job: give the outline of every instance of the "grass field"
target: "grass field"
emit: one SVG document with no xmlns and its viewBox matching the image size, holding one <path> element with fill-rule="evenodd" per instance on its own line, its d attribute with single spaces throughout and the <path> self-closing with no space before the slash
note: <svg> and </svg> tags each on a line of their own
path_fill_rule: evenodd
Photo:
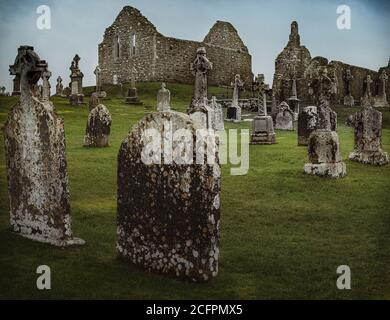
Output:
<svg viewBox="0 0 390 320">
<path fill-rule="evenodd" d="M 46 298 L 171 299 L 357 299 L 390 298 L 390 166 L 374 167 L 353 163 L 347 160 L 348 153 L 353 149 L 353 130 L 343 125 L 345 117 L 356 109 L 339 108 L 339 133 L 342 154 L 347 166 L 348 177 L 336 181 L 303 175 L 303 167 L 307 159 L 306 148 L 297 146 L 297 132 L 277 132 L 278 144 L 270 146 L 250 146 L 250 169 L 246 176 L 230 176 L 230 165 L 224 165 L 222 172 L 222 197 L 220 259 L 219 277 L 206 284 L 197 284 L 181 281 L 169 276 L 152 274 L 116 258 L 116 159 L 120 144 L 130 128 L 147 113 L 155 110 L 158 83 L 139 83 L 139 93 L 146 106 L 132 107 L 124 104 L 121 99 L 113 98 L 104 102 L 112 114 L 111 147 L 103 149 L 87 149 L 82 147 L 88 113 L 87 106 L 71 107 L 65 99 L 53 98 L 57 112 L 65 121 L 68 166 L 74 234 L 86 240 L 88 245 L 82 247 L 62 249 L 30 241 L 9 232 L 9 220 L 3 135 L 0 141 L 0 298 Z M 170 84 L 173 108 L 183 112 L 191 100 L 192 86 Z M 52 273 L 52 290 L 38 291 L 36 287 L 36 267 L 43 264 L 50 266 Z M 342 292 L 336 288 L 336 270 L 339 265 L 349 265 L 352 272 L 352 290 Z M 13 97 L 0 97 L 0 126 L 4 123 L 9 109 L 17 100 Z M 383 145 L 385 150 L 390 152 L 390 111 L 384 111 Z M 226 128 L 250 128 L 250 122 L 239 124 L 226 124 Z M 115 98 L 115 91 L 108 91 Z M 214 93 L 218 88 L 209 88 Z"/>
</svg>

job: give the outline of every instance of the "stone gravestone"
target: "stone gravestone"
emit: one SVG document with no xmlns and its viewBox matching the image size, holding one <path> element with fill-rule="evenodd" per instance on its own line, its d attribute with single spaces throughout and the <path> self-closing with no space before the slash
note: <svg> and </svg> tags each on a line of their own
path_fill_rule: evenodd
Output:
<svg viewBox="0 0 390 320">
<path fill-rule="evenodd" d="M 294 128 L 293 124 L 294 118 L 294 113 L 290 108 L 286 102 L 282 102 L 279 106 L 275 121 L 275 129 L 292 131 Z"/>
<path fill-rule="evenodd" d="M 240 91 L 243 89 L 244 83 L 241 79 L 240 75 L 238 73 L 235 77 L 233 85 L 234 85 L 233 94 L 232 104 L 228 107 L 227 112 L 227 116 L 226 120 L 228 121 L 239 122 L 241 121 L 241 108 L 239 104 Z"/>
<path fill-rule="evenodd" d="M 317 126 L 317 107 L 315 106 L 309 106 L 304 108 L 303 108 L 302 112 L 299 114 L 298 119 L 298 145 L 301 146 L 307 146 L 310 135 L 316 128 Z"/>
<path fill-rule="evenodd" d="M 194 95 L 192 99 L 191 104 L 188 109 L 188 113 L 191 119 L 201 128 L 212 129 L 213 110 L 209 107 L 208 103 L 207 92 L 208 89 L 207 84 L 207 76 L 209 71 L 212 70 L 213 66 L 206 56 L 206 51 L 204 47 L 202 47 L 197 49 L 197 55 L 194 61 L 190 66 L 190 69 L 193 73 L 195 77 L 194 91 Z"/>
<path fill-rule="evenodd" d="M 219 102 L 218 104 L 217 98 L 214 96 L 213 95 L 211 101 L 210 106 L 210 110 L 211 108 L 213 116 L 212 119 L 212 128 L 217 131 L 222 131 L 225 129 L 224 126 L 224 118 L 222 106 Z"/>
<path fill-rule="evenodd" d="M 209 280 L 218 274 L 220 223 L 220 177 L 221 171 L 217 151 L 214 164 L 197 164 L 192 146 L 197 146 L 196 131 L 197 127 L 187 114 L 172 112 L 159 112 L 148 115 L 135 125 L 121 145 L 118 157 L 118 207 L 117 248 L 119 256 L 143 267 L 149 271 L 174 274 L 178 277 L 200 282 Z M 149 142 L 148 137 L 141 139 L 152 129 L 161 140 L 155 141 L 156 149 L 148 149 Z M 219 149 L 215 143 L 214 149 Z"/>
<path fill-rule="evenodd" d="M 380 83 L 380 90 L 379 94 L 375 97 L 375 102 L 374 107 L 380 108 L 385 107 L 389 107 L 389 104 L 387 100 L 386 90 L 386 86 L 388 78 L 386 71 L 387 70 L 383 70 L 379 77 Z"/>
<path fill-rule="evenodd" d="M 96 80 L 96 84 L 95 91 L 97 94 L 99 98 L 104 98 L 107 96 L 106 92 L 102 90 L 101 72 L 101 68 L 98 66 L 97 66 L 94 71 L 95 76 Z"/>
<path fill-rule="evenodd" d="M 71 76 L 70 74 L 71 81 L 70 85 L 71 91 L 71 93 L 69 97 L 70 103 L 72 105 L 78 105 L 83 104 L 83 97 L 84 99 L 82 82 L 84 76 L 82 72 L 80 71 L 79 66 L 80 57 L 76 54 L 72 61 L 70 69 L 71 71 Z"/>
<path fill-rule="evenodd" d="M 133 69 L 132 76 L 130 86 L 129 90 L 128 88 L 127 96 L 125 101 L 127 104 L 134 105 L 143 105 L 138 96 L 138 92 L 136 87 L 136 83 L 135 78 L 134 71 Z"/>
<path fill-rule="evenodd" d="M 346 90 L 344 98 L 344 105 L 349 106 L 354 106 L 354 99 L 351 93 L 352 91 L 351 89 L 352 85 L 352 81 L 354 78 L 352 74 L 350 69 L 347 69 L 344 75 L 345 89 Z"/>
<path fill-rule="evenodd" d="M 64 90 L 62 82 L 63 81 L 60 75 L 57 79 L 56 92 L 56 96 L 61 96 L 59 97 L 63 96 L 63 90 Z"/>
<path fill-rule="evenodd" d="M 329 178 L 343 178 L 346 174 L 346 165 L 342 160 L 339 145 L 339 139 L 337 133 L 334 131 L 323 129 L 316 129 L 310 136 L 308 146 L 309 163 L 304 166 L 304 173 L 311 175 L 316 175 Z"/>
<path fill-rule="evenodd" d="M 89 101 L 89 111 L 93 110 L 94 108 L 100 104 L 100 101 L 99 96 L 97 92 L 93 92 L 95 93 L 92 93 Z"/>
<path fill-rule="evenodd" d="M 163 83 L 161 84 L 161 88 L 158 92 L 157 99 L 157 111 L 170 111 L 170 92 L 166 87 L 165 83 Z"/>
<path fill-rule="evenodd" d="M 111 115 L 108 109 L 102 104 L 98 104 L 95 108 L 92 109 L 88 117 L 86 132 L 84 140 L 84 147 L 95 147 L 100 148 L 109 146 L 109 141 L 110 131 L 112 120 Z"/>
<path fill-rule="evenodd" d="M 71 94 L 71 88 L 69 87 L 65 87 L 63 91 L 63 96 L 67 98 L 69 98 Z"/>
<path fill-rule="evenodd" d="M 369 103 L 363 106 L 362 110 L 356 113 L 353 118 L 353 123 L 355 130 L 355 150 L 349 154 L 349 160 L 374 165 L 383 165 L 388 164 L 389 160 L 388 154 L 382 150 L 382 144 L 381 140 L 382 134 L 382 113 L 374 109 Z"/>
<path fill-rule="evenodd" d="M 38 55 L 33 51 L 33 47 L 22 46 L 18 49 L 18 53 L 14 65 L 10 66 L 10 74 L 20 76 L 21 86 L 21 95 L 20 100 L 11 110 L 4 128 L 10 211 L 10 224 L 13 231 L 25 237 L 33 240 L 52 244 L 57 246 L 80 245 L 86 243 L 82 240 L 73 237 L 71 225 L 70 205 L 66 156 L 65 155 L 65 141 L 63 121 L 54 112 L 52 106 L 46 98 L 41 101 L 32 96 L 32 86 L 37 83 L 44 73 L 48 73 L 46 61 L 40 59 Z M 43 80 L 44 86 L 48 85 Z"/>
</svg>

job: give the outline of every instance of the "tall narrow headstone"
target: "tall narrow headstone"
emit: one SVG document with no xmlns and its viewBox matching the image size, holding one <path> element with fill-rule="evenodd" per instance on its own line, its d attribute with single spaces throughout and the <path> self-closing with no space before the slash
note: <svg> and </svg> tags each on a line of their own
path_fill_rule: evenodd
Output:
<svg viewBox="0 0 390 320">
<path fill-rule="evenodd" d="M 63 90 L 64 90 L 62 82 L 63 81 L 60 75 L 57 79 L 56 92 L 56 96 L 63 96 Z"/>
<path fill-rule="evenodd" d="M 72 105 L 78 105 L 83 104 L 83 97 L 84 99 L 82 82 L 84 76 L 82 72 L 80 71 L 79 66 L 80 57 L 76 54 L 72 61 L 70 69 L 71 71 L 71 76 L 70 74 L 71 81 L 70 85 L 71 91 L 71 93 L 69 97 L 70 103 Z"/>
<path fill-rule="evenodd" d="M 197 138 L 197 127 L 187 114 L 172 112 L 159 112 L 148 115 L 133 127 L 121 145 L 118 157 L 118 185 L 117 250 L 119 256 L 141 266 L 149 271 L 174 274 L 178 277 L 200 282 L 207 281 L 218 275 L 220 224 L 220 179 L 221 171 L 217 151 L 213 163 L 198 163 L 195 157 L 194 147 L 198 151 L 203 148 L 199 146 Z M 214 149 L 219 148 L 214 141 Z M 151 142 L 150 135 L 156 139 Z"/>
<path fill-rule="evenodd" d="M 347 69 L 344 75 L 345 88 L 344 105 L 349 106 L 354 106 L 354 99 L 352 95 L 352 81 L 354 78 L 352 74 L 350 69 Z"/>
<path fill-rule="evenodd" d="M 165 83 L 163 83 L 161 84 L 161 88 L 158 92 L 157 99 L 157 111 L 170 111 L 170 92 L 166 87 Z"/>
<path fill-rule="evenodd" d="M 228 107 L 227 112 L 227 116 L 226 120 L 228 121 L 239 122 L 241 121 L 241 107 L 239 106 L 239 102 L 240 92 L 243 88 L 244 87 L 244 83 L 241 79 L 240 75 L 238 73 L 235 77 L 233 85 L 234 86 L 233 93 L 232 104 Z"/>
<path fill-rule="evenodd" d="M 84 244 L 83 240 L 73 237 L 71 225 L 70 205 L 66 156 L 65 155 L 65 142 L 63 121 L 54 112 L 52 106 L 48 100 L 46 88 L 43 95 L 45 99 L 39 100 L 32 95 L 32 88 L 44 74 L 48 74 L 46 61 L 40 59 L 38 55 L 33 51 L 33 47 L 22 46 L 18 49 L 18 53 L 14 65 L 10 66 L 10 74 L 19 76 L 21 83 L 21 96 L 19 102 L 12 108 L 4 127 L 6 160 L 8 176 L 8 185 L 11 227 L 14 232 L 33 240 L 49 243 L 58 246 Z"/>
<path fill-rule="evenodd" d="M 317 107 L 315 106 L 309 106 L 304 108 L 303 108 L 302 112 L 299 114 L 298 119 L 298 145 L 301 146 L 307 146 L 308 144 L 309 139 L 310 135 L 317 127 L 317 120 L 318 116 L 317 111 Z"/>
<path fill-rule="evenodd" d="M 221 131 L 224 130 L 224 118 L 222 106 L 219 102 L 218 104 L 217 98 L 214 96 L 212 96 L 210 107 L 213 113 L 212 126 L 213 129 L 217 131 Z"/>
<path fill-rule="evenodd" d="M 135 72 L 133 69 L 132 73 L 130 87 L 128 90 L 127 95 L 125 102 L 128 104 L 133 105 L 141 105 L 143 104 L 140 100 L 138 96 L 138 92 L 136 87 Z"/>
<path fill-rule="evenodd" d="M 375 102 L 374 107 L 381 108 L 385 107 L 389 107 L 389 104 L 387 100 L 386 88 L 388 79 L 388 74 L 387 76 L 386 70 L 383 70 L 379 77 L 380 84 L 379 88 L 379 92 L 377 96 L 375 98 Z"/>
</svg>

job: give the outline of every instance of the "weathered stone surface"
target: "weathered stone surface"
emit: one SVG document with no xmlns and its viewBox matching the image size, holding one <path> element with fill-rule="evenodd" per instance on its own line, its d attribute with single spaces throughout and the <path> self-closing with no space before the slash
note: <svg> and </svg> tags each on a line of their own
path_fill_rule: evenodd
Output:
<svg viewBox="0 0 390 320">
<path fill-rule="evenodd" d="M 60 75 L 57 79 L 56 92 L 56 96 L 61 96 L 59 97 L 63 96 L 63 90 L 64 90 L 62 82 L 63 81 Z"/>
<path fill-rule="evenodd" d="M 345 72 L 344 76 L 345 88 L 344 105 L 353 107 L 355 102 L 352 94 L 352 82 L 354 78 L 352 74 L 350 69 L 347 69 Z"/>
<path fill-rule="evenodd" d="M 272 144 L 276 144 L 276 136 L 274 130 L 272 117 L 270 116 L 261 116 L 259 115 L 254 118 L 252 125 L 251 144 L 258 145 Z"/>
<path fill-rule="evenodd" d="M 110 131 L 112 120 L 111 115 L 109 111 L 103 104 L 99 104 L 93 109 L 91 111 L 88 117 L 86 132 L 84 140 L 84 147 L 96 147 L 100 148 L 109 146 L 109 141 Z"/>
<path fill-rule="evenodd" d="M 346 165 L 342 160 L 340 152 L 338 134 L 334 131 L 321 129 L 316 130 L 310 135 L 308 147 L 308 154 L 310 163 L 307 163 L 304 167 L 304 172 L 307 174 L 320 176 L 328 178 L 343 178 L 346 174 Z"/>
<path fill-rule="evenodd" d="M 211 100 L 210 106 L 210 110 L 211 108 L 213 114 L 212 119 L 212 128 L 217 131 L 221 131 L 224 130 L 224 118 L 222 106 L 221 104 L 217 102 L 217 99 L 214 95 Z"/>
<path fill-rule="evenodd" d="M 293 122 L 294 118 L 294 114 L 286 102 L 282 102 L 279 106 L 278 108 L 278 112 L 275 119 L 275 129 L 283 130 L 287 130 L 291 131 L 294 130 Z"/>
<path fill-rule="evenodd" d="M 379 90 L 378 94 L 375 98 L 374 106 L 378 108 L 389 107 L 389 104 L 387 100 L 386 85 L 387 87 L 388 76 L 386 70 L 384 70 L 380 73 L 379 80 L 380 84 L 379 85 Z"/>
<path fill-rule="evenodd" d="M 142 102 L 141 102 L 138 96 L 138 91 L 136 87 L 135 75 L 133 71 L 133 73 L 131 79 L 132 79 L 131 82 L 129 90 L 128 88 L 127 96 L 125 101 L 127 104 L 134 105 L 141 105 L 144 103 Z"/>
<path fill-rule="evenodd" d="M 91 94 L 91 97 L 89 101 L 89 109 L 90 111 L 94 109 L 94 108 L 100 104 L 100 101 L 99 96 L 97 92 L 95 92 Z"/>
<path fill-rule="evenodd" d="M 71 74 L 70 76 L 71 80 L 70 85 L 71 93 L 69 97 L 70 104 L 73 105 L 78 105 L 83 104 L 83 99 L 84 99 L 82 82 L 84 76 L 82 72 L 80 71 L 79 66 L 80 57 L 76 54 L 72 61 L 70 69 L 71 70 Z"/>
<path fill-rule="evenodd" d="M 190 164 L 180 164 L 179 159 L 183 152 L 175 152 L 176 148 L 185 143 L 185 146 L 196 145 L 196 126 L 187 115 L 175 112 L 160 112 L 148 115 L 133 127 L 123 142 L 118 155 L 118 209 L 117 248 L 119 256 L 142 266 L 147 270 L 165 273 L 172 273 L 179 277 L 201 282 L 209 280 L 218 275 L 220 212 L 220 167 L 217 154 L 215 164 L 196 164 L 191 149 L 187 154 L 194 162 Z M 173 161 L 161 164 L 158 160 L 166 161 L 171 154 L 161 150 L 153 154 L 154 162 L 145 164 L 143 160 L 145 141 L 141 138 L 147 129 L 155 129 L 161 134 L 164 146 L 173 145 Z M 189 133 L 183 141 L 181 135 L 172 141 L 170 131 L 174 133 L 178 130 L 185 130 Z M 167 122 L 172 131 L 166 130 Z"/>
<path fill-rule="evenodd" d="M 15 76 L 13 80 L 13 89 L 12 96 L 17 96 L 21 94 L 20 83 L 20 77 L 19 75 L 15 75 Z"/>
<path fill-rule="evenodd" d="M 324 101 L 321 105 L 317 107 L 317 112 L 318 116 L 317 123 L 317 129 L 324 129 L 334 131 L 336 131 L 337 127 L 337 113 L 331 109 L 328 102 Z"/>
<path fill-rule="evenodd" d="M 298 145 L 303 146 L 307 146 L 310 135 L 316 128 L 317 126 L 317 107 L 313 106 L 309 106 L 304 108 L 298 117 Z"/>
<path fill-rule="evenodd" d="M 165 83 L 161 83 L 161 88 L 158 93 L 157 98 L 157 111 L 170 111 L 170 92 L 166 87 Z"/>
<path fill-rule="evenodd" d="M 10 223 L 13 231 L 29 239 L 61 246 L 84 244 L 83 240 L 73 237 L 71 223 L 65 142 L 63 121 L 54 112 L 51 104 L 47 99 L 39 100 L 32 95 L 32 88 L 47 70 L 47 63 L 39 58 L 30 46 L 21 46 L 18 50 L 18 54 L 14 65 L 10 66 L 10 74 L 20 76 L 21 88 L 21 95 L 20 100 L 11 110 L 5 125 L 4 130 L 10 212 Z"/>
<path fill-rule="evenodd" d="M 226 121 L 240 122 L 241 120 L 241 108 L 239 104 L 240 93 L 244 86 L 244 82 L 241 79 L 241 75 L 237 74 L 234 79 L 233 86 L 233 93 L 232 104 L 228 107 L 227 112 L 227 116 Z"/>
<path fill-rule="evenodd" d="M 364 105 L 362 110 L 356 113 L 353 118 L 353 123 L 355 130 L 355 150 L 349 154 L 349 158 L 350 160 L 373 165 L 383 165 L 388 164 L 389 160 L 388 154 L 382 150 L 382 145 L 381 141 L 382 133 L 382 113 L 376 110 L 370 105 Z"/>
<path fill-rule="evenodd" d="M 234 74 L 241 74 L 248 85 L 253 78 L 251 56 L 234 27 L 230 23 L 219 21 L 215 24 L 202 42 L 182 40 L 162 35 L 150 21 L 142 15 L 140 11 L 130 6 L 125 6 L 112 25 L 106 29 L 103 40 L 99 47 L 99 65 L 102 70 L 102 84 L 112 84 L 114 74 L 118 75 L 122 82 L 129 82 L 131 78 L 132 67 L 136 69 L 137 81 L 152 81 L 193 84 L 193 75 L 188 67 L 193 62 L 197 48 L 205 47 L 209 58 L 215 64 L 215 69 L 210 75 L 209 81 L 211 85 L 229 85 Z"/>
</svg>

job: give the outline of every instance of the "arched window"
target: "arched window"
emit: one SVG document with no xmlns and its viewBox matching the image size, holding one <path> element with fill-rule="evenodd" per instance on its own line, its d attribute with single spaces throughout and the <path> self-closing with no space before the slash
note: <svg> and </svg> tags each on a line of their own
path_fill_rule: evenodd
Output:
<svg viewBox="0 0 390 320">
<path fill-rule="evenodd" d="M 113 48 L 114 57 L 115 60 L 120 58 L 120 39 L 118 35 L 117 34 L 114 38 L 114 44 Z"/>
<path fill-rule="evenodd" d="M 136 34 L 132 34 L 130 37 L 130 55 L 131 57 L 136 55 Z"/>
</svg>

